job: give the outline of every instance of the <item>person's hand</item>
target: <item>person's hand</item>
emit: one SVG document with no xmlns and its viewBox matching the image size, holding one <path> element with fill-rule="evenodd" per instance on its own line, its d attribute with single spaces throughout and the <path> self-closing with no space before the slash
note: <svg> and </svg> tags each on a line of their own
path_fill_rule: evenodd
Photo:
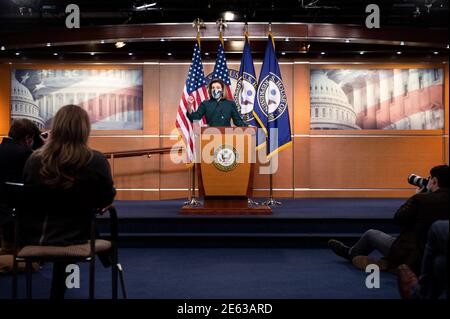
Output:
<svg viewBox="0 0 450 319">
<path fill-rule="evenodd" d="M 189 96 L 187 100 L 188 103 L 187 110 L 189 114 L 192 113 L 192 106 L 195 101 L 195 100 L 193 96 Z"/>
<path fill-rule="evenodd" d="M 44 144 L 45 145 L 49 140 L 51 131 L 46 131 L 40 134 L 41 141 L 42 140 Z"/>
<path fill-rule="evenodd" d="M 426 186 L 425 186 L 421 188 L 417 188 L 416 190 L 416 194 L 422 193 L 426 190 Z"/>
</svg>

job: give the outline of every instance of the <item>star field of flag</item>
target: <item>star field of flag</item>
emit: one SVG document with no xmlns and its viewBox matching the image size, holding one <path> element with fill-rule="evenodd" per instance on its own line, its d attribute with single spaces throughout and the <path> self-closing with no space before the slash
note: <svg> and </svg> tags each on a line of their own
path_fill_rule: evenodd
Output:
<svg viewBox="0 0 450 319">
<path fill-rule="evenodd" d="M 212 79 L 217 78 L 218 78 L 222 79 L 227 86 L 231 86 L 231 82 L 229 76 L 229 72 L 226 61 L 225 54 L 222 44 L 219 44 L 219 49 L 218 47 L 216 62 L 212 77 Z"/>
<path fill-rule="evenodd" d="M 201 87 L 206 85 L 206 82 L 200 55 L 201 54 L 197 43 L 194 47 L 194 52 L 191 65 L 186 82 L 186 88 L 188 95 L 196 91 Z"/>
</svg>

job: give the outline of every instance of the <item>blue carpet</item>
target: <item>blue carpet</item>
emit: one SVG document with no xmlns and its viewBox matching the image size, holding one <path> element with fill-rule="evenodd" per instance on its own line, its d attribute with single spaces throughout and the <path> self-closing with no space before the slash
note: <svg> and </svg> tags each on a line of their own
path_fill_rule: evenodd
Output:
<svg viewBox="0 0 450 319">
<path fill-rule="evenodd" d="M 147 299 L 189 299 L 193 298 L 204 299 L 228 298 L 287 299 L 314 298 L 363 299 L 378 298 L 398 299 L 394 274 L 381 273 L 381 287 L 377 289 L 368 289 L 365 285 L 366 273 L 358 270 L 326 249 L 303 248 L 299 249 L 263 248 L 191 248 L 183 249 L 177 248 L 129 248 L 120 250 L 120 258 L 125 270 L 125 277 L 130 298 Z M 51 264 L 46 264 L 40 272 L 34 274 L 33 288 L 34 298 L 47 298 L 51 276 Z M 99 264 L 97 268 L 97 286 L 96 294 L 97 298 L 110 298 L 110 271 Z M 68 291 L 67 298 L 87 298 L 87 266 L 81 265 L 81 288 Z M 0 276 L 0 298 L 10 298 L 10 276 Z M 20 275 L 20 295 L 24 296 L 24 276 Z"/>
<path fill-rule="evenodd" d="M 282 199 L 283 206 L 273 207 L 273 216 L 239 216 L 239 218 L 299 218 L 303 219 L 312 218 L 328 218 L 351 219 L 357 218 L 368 219 L 381 219 L 392 218 L 399 206 L 405 202 L 405 199 L 377 198 L 323 198 L 309 199 Z M 147 201 L 133 201 L 121 200 L 114 203 L 118 210 L 119 218 L 144 218 L 148 217 L 155 218 L 191 218 L 194 216 L 180 216 L 179 212 L 185 200 L 181 199 L 179 200 Z M 261 203 L 262 199 L 256 199 Z M 214 218 L 214 216 L 208 216 L 208 218 Z"/>
</svg>

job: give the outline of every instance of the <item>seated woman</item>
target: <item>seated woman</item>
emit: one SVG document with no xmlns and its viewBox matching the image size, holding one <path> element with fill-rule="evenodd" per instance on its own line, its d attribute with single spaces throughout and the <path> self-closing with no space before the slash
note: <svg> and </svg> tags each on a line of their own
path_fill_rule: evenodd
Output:
<svg viewBox="0 0 450 319">
<path fill-rule="evenodd" d="M 188 99 L 188 107 L 186 115 L 191 122 L 194 120 L 201 120 L 204 115 L 209 126 L 231 126 L 230 121 L 232 119 L 235 126 L 249 126 L 242 119 L 237 110 L 237 106 L 233 100 L 228 100 L 225 88 L 225 84 L 222 80 L 217 78 L 212 80 L 208 86 L 208 91 L 210 99 L 202 102 L 196 111 L 191 110 L 195 99 L 191 96 Z"/>
<path fill-rule="evenodd" d="M 109 164 L 103 154 L 89 148 L 87 144 L 90 132 L 90 121 L 87 112 L 78 106 L 68 105 L 61 108 L 54 117 L 48 142 L 28 159 L 24 171 L 25 195 L 28 203 L 20 222 L 20 232 L 23 245 L 69 245 L 85 243 L 90 239 L 90 223 L 92 210 L 96 208 L 103 208 L 111 204 L 115 196 L 115 192 Z M 65 286 L 65 265 L 56 263 L 53 270 L 53 277 L 51 297 L 59 298 L 64 296 Z"/>
</svg>

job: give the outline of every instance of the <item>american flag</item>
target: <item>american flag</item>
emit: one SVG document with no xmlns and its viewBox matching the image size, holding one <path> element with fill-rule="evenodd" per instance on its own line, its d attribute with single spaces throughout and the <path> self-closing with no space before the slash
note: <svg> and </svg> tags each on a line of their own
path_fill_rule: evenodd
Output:
<svg viewBox="0 0 450 319">
<path fill-rule="evenodd" d="M 212 79 L 219 78 L 223 80 L 226 86 L 226 89 L 228 94 L 228 98 L 231 99 L 233 98 L 233 95 L 231 91 L 231 82 L 229 77 L 229 73 L 226 60 L 225 53 L 223 48 L 222 43 L 219 43 L 219 47 L 218 49 L 216 61 L 212 77 Z"/>
<path fill-rule="evenodd" d="M 192 123 L 189 120 L 186 115 L 188 103 L 188 97 L 193 96 L 195 100 L 193 104 L 193 110 L 195 111 L 203 100 L 207 99 L 208 95 L 203 67 L 201 59 L 201 52 L 198 43 L 195 43 L 191 66 L 190 67 L 187 78 L 178 108 L 176 120 L 176 126 L 180 135 L 185 145 L 186 151 L 187 161 L 191 163 L 194 159 L 194 135 Z M 205 119 L 203 118 L 201 123 L 206 124 Z"/>
</svg>

